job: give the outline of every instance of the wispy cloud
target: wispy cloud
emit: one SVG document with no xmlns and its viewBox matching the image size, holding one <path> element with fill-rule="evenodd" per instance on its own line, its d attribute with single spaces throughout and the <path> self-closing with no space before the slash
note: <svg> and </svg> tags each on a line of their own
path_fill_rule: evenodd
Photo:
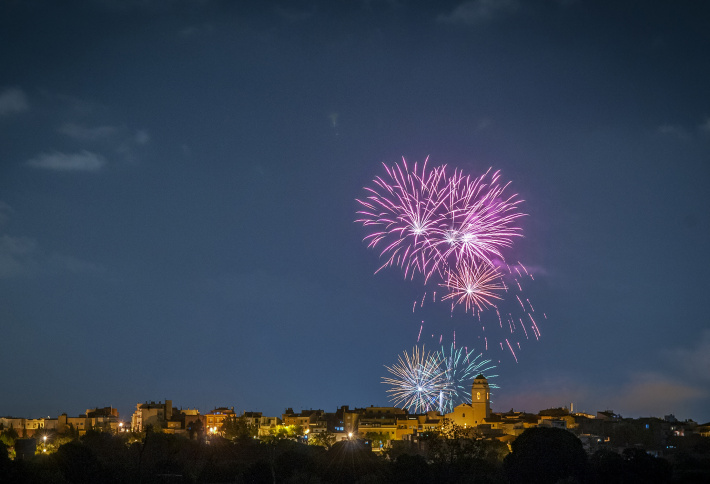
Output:
<svg viewBox="0 0 710 484">
<path fill-rule="evenodd" d="M 134 136 L 134 140 L 136 144 L 143 145 L 147 144 L 150 140 L 150 136 L 147 130 L 138 130 Z"/>
<path fill-rule="evenodd" d="M 708 397 L 708 392 L 700 388 L 661 374 L 651 373 L 633 375 L 629 383 L 619 389 L 615 398 L 616 410 L 623 415 L 630 413 L 649 416 L 662 416 L 676 411 L 685 407 L 690 403 L 704 397 Z"/>
<path fill-rule="evenodd" d="M 669 363 L 687 376 L 691 378 L 710 383 L 710 329 L 706 329 L 693 343 L 691 347 L 669 349 L 663 354 L 668 358 Z"/>
<path fill-rule="evenodd" d="M 11 88 L 1 92 L 0 93 L 0 115 L 6 115 L 23 112 L 29 109 L 29 105 L 25 94 L 21 89 L 15 88 Z"/>
<path fill-rule="evenodd" d="M 661 125 L 656 128 L 657 133 L 663 136 L 674 137 L 681 140 L 689 140 L 697 138 L 698 135 L 705 136 L 710 135 L 710 117 L 706 117 L 701 123 L 694 126 L 689 127 L 679 124 L 666 123 Z"/>
<path fill-rule="evenodd" d="M 65 123 L 58 128 L 59 132 L 77 140 L 88 140 L 88 141 L 108 138 L 116 135 L 118 129 L 113 126 L 86 127 L 73 123 Z"/>
<path fill-rule="evenodd" d="M 34 239 L 27 237 L 15 237 L 3 234 L 0 238 L 0 278 L 23 277 L 29 276 L 36 272 L 37 266 L 34 256 L 37 247 L 37 243 Z"/>
<path fill-rule="evenodd" d="M 515 13 L 520 9 L 520 3 L 516 0 L 471 0 L 458 5 L 450 14 L 442 14 L 437 17 L 438 22 L 450 23 L 479 24 L 491 21 L 503 16 Z"/>
<path fill-rule="evenodd" d="M 570 373 L 559 372 L 522 385 L 518 388 L 502 390 L 495 400 L 498 411 L 504 411 L 512 408 L 533 413 L 543 409 L 563 406 L 569 407 L 572 402 L 576 410 L 592 413 L 603 410 L 612 410 L 625 416 L 654 416 L 661 417 L 671 413 L 692 416 L 710 399 L 710 392 L 704 384 L 662 371 L 650 371 L 642 372 L 630 372 L 620 379 L 596 379 L 585 381 Z M 694 357 L 702 359 L 705 346 L 701 345 L 691 352 Z"/>
<path fill-rule="evenodd" d="M 47 153 L 42 153 L 36 157 L 27 161 L 26 165 L 36 168 L 65 172 L 72 171 L 79 171 L 96 172 L 106 165 L 106 161 L 104 157 L 98 154 L 84 150 L 78 153 L 72 153 L 68 154 L 59 152 Z"/>
<path fill-rule="evenodd" d="M 665 124 L 658 127 L 657 130 L 658 133 L 667 136 L 672 136 L 676 137 L 680 139 L 688 139 L 691 137 L 689 132 L 683 127 L 679 125 Z"/>
<path fill-rule="evenodd" d="M 0 279 L 21 278 L 71 273 L 76 274 L 94 274 L 104 272 L 103 268 L 95 264 L 71 256 L 55 253 L 47 254 L 41 250 L 38 243 L 34 238 L 21 236 L 16 237 L 5 234 L 0 236 Z"/>
</svg>

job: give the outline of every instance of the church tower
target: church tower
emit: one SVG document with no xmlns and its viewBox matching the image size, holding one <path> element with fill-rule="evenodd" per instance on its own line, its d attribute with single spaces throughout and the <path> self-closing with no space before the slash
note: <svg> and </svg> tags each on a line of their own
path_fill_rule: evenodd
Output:
<svg viewBox="0 0 710 484">
<path fill-rule="evenodd" d="M 491 413 L 490 404 L 490 394 L 489 385 L 486 378 L 480 373 L 474 380 L 472 386 L 472 394 L 471 392 L 472 401 L 471 405 L 474 413 L 474 419 L 478 425 L 482 423 L 484 419 L 490 418 Z"/>
</svg>

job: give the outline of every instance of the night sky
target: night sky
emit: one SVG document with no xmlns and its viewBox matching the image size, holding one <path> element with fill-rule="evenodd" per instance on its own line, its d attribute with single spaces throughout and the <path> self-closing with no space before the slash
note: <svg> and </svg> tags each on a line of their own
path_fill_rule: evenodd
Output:
<svg viewBox="0 0 710 484">
<path fill-rule="evenodd" d="M 369 230 L 354 221 L 365 186 L 400 159 L 449 165 L 477 177 L 493 166 L 521 200 L 523 235 L 505 257 L 525 264 L 536 277 L 526 293 L 547 319 L 539 321 L 541 340 L 523 340 L 517 358 L 491 344 L 483 356 L 497 364 L 492 409 L 536 411 L 562 405 L 589 412 L 610 409 L 627 417 L 656 416 L 710 422 L 710 4 L 701 1 L 605 2 L 579 0 L 268 2 L 113 0 L 61 3 L 17 0 L 0 5 L 0 415 L 32 417 L 82 414 L 87 408 L 114 406 L 128 419 L 138 402 L 165 400 L 206 412 L 220 405 L 277 416 L 287 407 L 325 409 L 390 404 L 381 379 L 402 352 L 413 350 L 424 317 L 422 341 L 432 351 L 458 327 L 456 344 L 481 352 L 485 348 L 468 315 L 425 316 L 411 309 L 428 289 L 396 268 L 379 271 L 379 253 L 362 242 Z"/>
</svg>

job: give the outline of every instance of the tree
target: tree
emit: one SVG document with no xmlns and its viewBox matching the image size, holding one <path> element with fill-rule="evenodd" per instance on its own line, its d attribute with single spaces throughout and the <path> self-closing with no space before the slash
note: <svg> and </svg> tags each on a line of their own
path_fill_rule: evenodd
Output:
<svg viewBox="0 0 710 484">
<path fill-rule="evenodd" d="M 371 432 L 373 431 L 365 433 L 365 439 L 369 440 L 374 448 L 384 448 L 391 439 L 389 432 Z"/>
<path fill-rule="evenodd" d="M 315 445 L 324 447 L 328 449 L 335 443 L 336 436 L 327 430 L 323 432 L 317 432 L 309 434 L 308 444 Z"/>
<path fill-rule="evenodd" d="M 188 428 L 187 426 L 190 440 L 196 438 L 201 439 L 204 435 L 204 424 L 200 419 L 196 419 L 188 424 Z"/>
<path fill-rule="evenodd" d="M 272 442 L 287 439 L 295 440 L 298 437 L 304 435 L 303 428 L 299 425 L 278 425 L 274 427 L 269 429 L 269 437 L 265 440 Z"/>
<path fill-rule="evenodd" d="M 505 469 L 511 484 L 524 483 L 530 483 L 551 484 L 568 478 L 575 479 L 581 482 L 586 472 L 587 464 L 587 457 L 581 442 L 578 438 L 571 433 L 563 429 L 547 427 L 538 427 L 525 430 L 512 444 L 512 451 L 504 460 Z"/>
<path fill-rule="evenodd" d="M 250 424 L 245 416 L 236 417 L 234 416 L 227 416 L 222 422 L 221 431 L 226 438 L 231 439 L 246 439 L 255 437 L 259 431 L 256 425 Z"/>
<path fill-rule="evenodd" d="M 10 428 L 3 431 L 0 435 L 0 440 L 4 443 L 9 447 L 14 447 L 15 441 L 19 436 L 17 432 L 14 428 L 10 427 Z"/>
</svg>

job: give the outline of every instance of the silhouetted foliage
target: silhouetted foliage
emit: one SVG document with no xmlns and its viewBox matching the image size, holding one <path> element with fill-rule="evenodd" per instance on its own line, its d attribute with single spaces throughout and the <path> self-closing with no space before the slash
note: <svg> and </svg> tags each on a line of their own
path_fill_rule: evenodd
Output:
<svg viewBox="0 0 710 484">
<path fill-rule="evenodd" d="M 504 460 L 505 469 L 511 484 L 519 483 L 523 484 L 530 483 L 541 484 L 548 483 L 553 484 L 563 479 L 572 478 L 581 482 L 586 474 L 587 458 L 581 442 L 576 436 L 563 429 L 543 427 L 526 429 L 512 444 L 512 451 Z"/>
<path fill-rule="evenodd" d="M 60 471 L 64 477 L 68 482 L 80 484 L 84 483 L 107 482 L 102 477 L 100 464 L 96 456 L 89 447 L 78 441 L 73 441 L 60 447 L 56 453 L 52 456 L 57 464 Z"/>
<path fill-rule="evenodd" d="M 622 456 L 625 463 L 624 467 L 626 480 L 623 482 L 633 484 L 637 483 L 658 484 L 671 482 L 672 476 L 672 470 L 670 464 L 664 459 L 655 457 L 647 453 L 645 450 L 636 448 L 629 448 L 624 450 Z"/>
<path fill-rule="evenodd" d="M 435 483 L 444 482 L 498 484 L 534 483 L 581 484 L 661 483 L 670 482 L 685 483 L 706 483 L 710 474 L 710 456 L 703 454 L 707 441 L 700 437 L 687 440 L 671 464 L 638 448 L 629 448 L 622 454 L 599 450 L 587 461 L 578 439 L 563 429 L 539 428 L 526 430 L 513 444 L 513 452 L 503 460 L 507 450 L 506 444 L 493 440 L 458 439 L 442 443 L 441 436 L 433 433 L 418 442 L 392 441 L 392 449 L 383 454 L 373 453 L 363 440 L 339 441 L 328 450 L 319 446 L 308 446 L 289 438 L 275 439 L 265 442 L 250 438 L 231 440 L 215 436 L 199 440 L 166 433 L 148 433 L 137 443 L 129 433 L 116 435 L 103 432 L 88 432 L 78 440 L 65 443 L 52 455 L 37 455 L 23 461 L 7 459 L 7 447 L 0 443 L 0 482 L 21 483 L 160 483 L 172 482 L 201 483 L 231 482 L 298 483 Z M 440 457 L 434 458 L 427 446 L 433 444 L 439 447 Z"/>
</svg>

